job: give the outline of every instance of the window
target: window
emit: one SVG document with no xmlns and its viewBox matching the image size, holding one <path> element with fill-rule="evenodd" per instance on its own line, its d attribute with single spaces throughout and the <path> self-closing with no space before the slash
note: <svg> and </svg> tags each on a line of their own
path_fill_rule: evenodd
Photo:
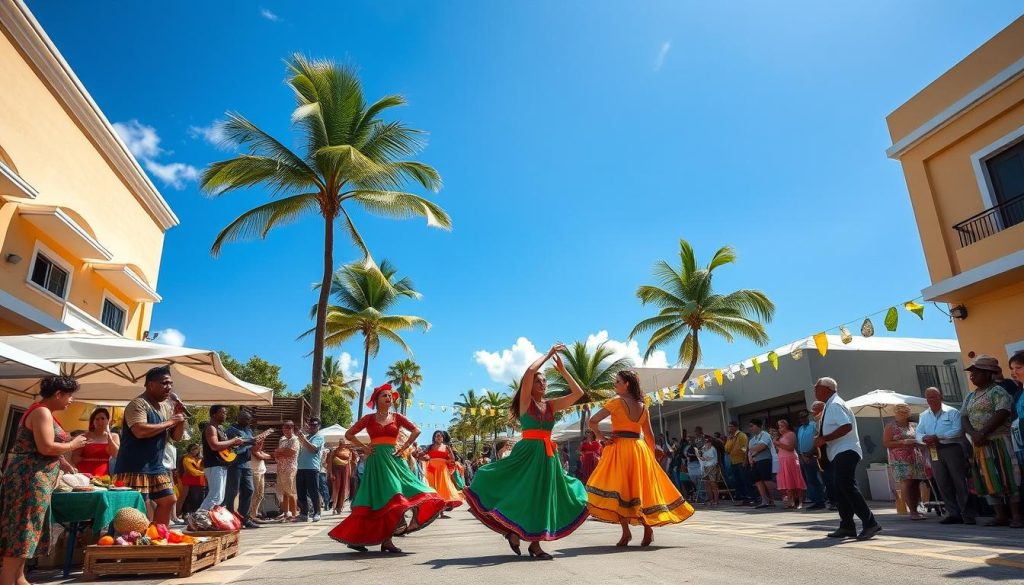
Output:
<svg viewBox="0 0 1024 585">
<path fill-rule="evenodd" d="M 119 334 L 123 334 L 126 318 L 126 309 L 114 303 L 108 298 L 104 298 L 101 317 L 101 322 L 107 327 Z"/>
<path fill-rule="evenodd" d="M 1004 229 L 1024 222 L 1024 164 L 1024 141 L 1021 141 L 985 161 L 996 205 L 1002 206 L 999 212 L 999 219 Z"/>
<path fill-rule="evenodd" d="M 32 282 L 53 294 L 63 299 L 66 298 L 68 281 L 69 281 L 69 272 L 55 263 L 41 252 L 37 252 L 30 278 Z"/>
<path fill-rule="evenodd" d="M 942 394 L 944 402 L 959 403 L 963 401 L 960 372 L 959 368 L 955 364 L 938 366 L 932 365 L 920 365 L 916 366 L 921 395 L 924 396 L 925 390 L 930 387 L 938 388 Z"/>
</svg>

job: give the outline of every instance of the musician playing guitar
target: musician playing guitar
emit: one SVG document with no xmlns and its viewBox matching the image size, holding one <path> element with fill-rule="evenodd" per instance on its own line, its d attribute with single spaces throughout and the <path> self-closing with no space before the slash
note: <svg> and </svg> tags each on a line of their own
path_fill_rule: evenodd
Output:
<svg viewBox="0 0 1024 585">
<path fill-rule="evenodd" d="M 252 497 L 255 491 L 252 470 L 250 464 L 252 457 L 252 447 L 256 441 L 251 429 L 252 415 L 248 409 L 240 409 L 237 422 L 226 431 L 227 437 L 242 439 L 242 443 L 234 448 L 235 458 L 228 464 L 227 479 L 227 486 L 225 492 L 225 507 L 242 517 L 244 528 L 259 528 L 258 524 L 253 521 L 250 515 Z M 238 505 L 236 511 L 235 500 L 238 495 Z"/>
<path fill-rule="evenodd" d="M 243 444 L 244 440 L 240 437 L 228 438 L 226 434 L 221 428 L 227 417 L 226 407 L 222 405 L 212 405 L 209 410 L 210 420 L 203 430 L 202 453 L 204 472 L 207 482 L 208 491 L 207 496 L 200 506 L 201 510 L 210 510 L 213 506 L 221 505 L 224 500 L 227 482 L 227 463 L 221 456 L 219 452 L 232 449 Z"/>
</svg>

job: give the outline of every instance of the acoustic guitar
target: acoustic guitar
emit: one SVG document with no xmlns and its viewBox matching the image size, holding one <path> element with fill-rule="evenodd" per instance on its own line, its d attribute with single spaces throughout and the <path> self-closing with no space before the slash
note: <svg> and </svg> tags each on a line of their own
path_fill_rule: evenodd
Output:
<svg viewBox="0 0 1024 585">
<path fill-rule="evenodd" d="M 235 447 L 218 451 L 219 457 L 226 463 L 233 463 L 237 457 L 237 448 L 245 446 L 250 446 L 264 439 L 274 432 L 274 429 L 269 429 L 249 439 L 245 440 L 244 444 Z"/>
</svg>

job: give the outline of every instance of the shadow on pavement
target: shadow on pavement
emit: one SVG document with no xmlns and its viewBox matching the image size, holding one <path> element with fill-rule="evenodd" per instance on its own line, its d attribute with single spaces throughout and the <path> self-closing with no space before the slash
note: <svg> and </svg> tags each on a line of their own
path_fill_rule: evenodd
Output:
<svg viewBox="0 0 1024 585">
<path fill-rule="evenodd" d="M 333 561 L 344 560 L 350 560 L 358 558 L 370 558 L 401 557 L 410 556 L 412 551 L 397 553 L 387 553 L 371 549 L 370 551 L 363 553 L 351 550 L 302 556 L 278 557 L 270 559 L 266 562 L 274 563 L 283 562 Z"/>
<path fill-rule="evenodd" d="M 596 555 L 639 553 L 644 553 L 662 550 L 681 549 L 685 547 L 671 546 L 660 546 L 655 544 L 650 546 L 644 547 L 636 546 L 618 547 L 611 545 L 583 547 L 560 549 L 552 553 L 556 560 L 560 557 L 572 557 Z"/>
<path fill-rule="evenodd" d="M 1024 562 L 1024 555 L 1001 554 L 996 557 L 986 560 L 986 565 L 974 567 L 946 574 L 945 577 L 958 579 L 967 578 L 981 578 L 993 581 L 1002 581 L 1011 580 L 1019 582 L 1021 578 L 1021 566 Z M 1000 562 L 1013 562 L 1014 566 L 999 565 Z"/>
<path fill-rule="evenodd" d="M 531 560 L 529 556 L 516 556 L 508 554 L 506 555 L 496 555 L 455 558 L 446 558 L 432 559 L 420 564 L 429 566 L 434 569 L 440 569 L 448 567 L 458 567 L 475 568 L 496 566 L 509 563 L 528 562 Z"/>
<path fill-rule="evenodd" d="M 880 535 L 889 538 L 912 539 L 925 539 L 955 543 L 962 543 L 978 546 L 1019 547 L 1024 531 L 1003 527 L 985 527 L 980 524 L 976 525 L 940 525 L 937 520 L 918 522 L 909 521 L 906 516 L 898 516 L 894 514 L 875 515 L 884 530 Z M 811 531 L 832 531 L 838 524 L 838 518 L 824 518 L 817 516 L 800 522 L 780 522 L 780 526 L 793 527 L 804 527 Z"/>
</svg>

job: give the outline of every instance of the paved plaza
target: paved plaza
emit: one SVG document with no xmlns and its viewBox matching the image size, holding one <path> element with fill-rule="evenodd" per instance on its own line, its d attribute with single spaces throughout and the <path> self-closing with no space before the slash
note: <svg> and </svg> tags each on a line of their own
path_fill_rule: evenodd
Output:
<svg viewBox="0 0 1024 585">
<path fill-rule="evenodd" d="M 976 526 L 939 526 L 934 515 L 926 522 L 913 522 L 875 504 L 885 531 L 873 541 L 838 543 L 824 536 L 837 523 L 834 513 L 767 512 L 759 513 L 725 507 L 715 510 L 701 510 L 685 524 L 656 530 L 655 545 L 645 549 L 634 545 L 624 550 L 611 546 L 618 539 L 618 527 L 589 521 L 569 538 L 546 545 L 555 558 L 553 562 L 531 561 L 526 555 L 515 558 L 502 538 L 484 528 L 462 508 L 420 532 L 395 541 L 404 551 L 403 555 L 357 554 L 330 539 L 326 534 L 336 521 L 332 516 L 317 524 L 272 526 L 242 532 L 243 553 L 238 557 L 185 579 L 110 580 L 128 585 L 190 585 L 232 583 L 267 585 L 280 582 L 311 584 L 358 582 L 362 585 L 408 583 L 431 584 L 609 583 L 613 582 L 766 584 L 891 583 L 894 579 L 911 583 L 955 582 L 962 585 L 1024 581 L 1024 531 Z M 36 572 L 28 577 L 35 583 L 61 582 L 54 573 Z M 634 543 L 640 542 L 640 529 L 636 529 Z"/>
</svg>

